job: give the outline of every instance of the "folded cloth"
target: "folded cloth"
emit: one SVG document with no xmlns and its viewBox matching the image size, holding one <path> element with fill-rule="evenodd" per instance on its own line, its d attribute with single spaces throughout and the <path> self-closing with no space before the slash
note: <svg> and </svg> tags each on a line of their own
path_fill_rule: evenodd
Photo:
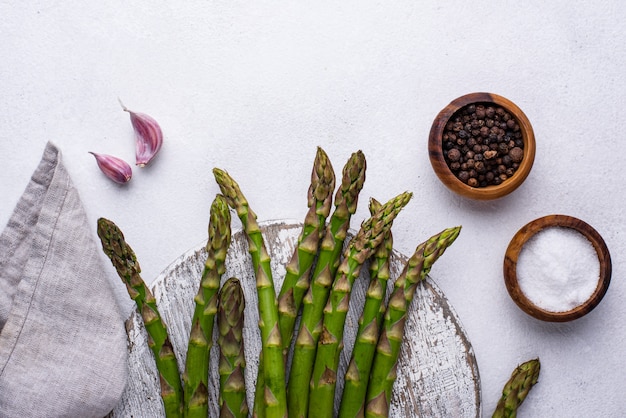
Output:
<svg viewBox="0 0 626 418">
<path fill-rule="evenodd" d="M 77 192 L 62 162 L 60 151 L 48 142 L 41 160 L 0 238 L 0 417 L 103 417 L 116 406 L 121 397 L 127 381 L 127 341 L 124 322 L 94 236 L 96 223 L 89 222 Z"/>
</svg>

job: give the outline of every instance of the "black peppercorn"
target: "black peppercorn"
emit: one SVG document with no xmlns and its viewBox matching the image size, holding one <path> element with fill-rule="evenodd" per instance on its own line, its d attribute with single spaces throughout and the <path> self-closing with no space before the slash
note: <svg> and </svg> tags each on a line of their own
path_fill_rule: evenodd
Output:
<svg viewBox="0 0 626 418">
<path fill-rule="evenodd" d="M 502 164 L 506 166 L 507 167 L 511 167 L 512 165 L 512 161 L 511 157 L 507 154 L 502 159 Z"/>
<path fill-rule="evenodd" d="M 447 152 L 447 156 L 450 161 L 455 162 L 459 160 L 461 156 L 461 152 L 456 148 L 452 148 Z"/>
<path fill-rule="evenodd" d="M 509 156 L 510 156 L 513 162 L 517 162 L 518 163 L 522 161 L 523 157 L 523 151 L 519 146 L 518 148 L 517 146 L 512 148 L 509 152 Z"/>
</svg>

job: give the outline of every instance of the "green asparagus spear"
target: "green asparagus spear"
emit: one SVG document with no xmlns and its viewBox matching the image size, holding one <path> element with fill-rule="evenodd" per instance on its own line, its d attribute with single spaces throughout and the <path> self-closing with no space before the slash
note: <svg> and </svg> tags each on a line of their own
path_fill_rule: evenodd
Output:
<svg viewBox="0 0 626 418">
<path fill-rule="evenodd" d="M 386 232 L 391 228 L 393 221 L 412 197 L 411 193 L 405 192 L 388 201 L 378 212 L 363 223 L 360 230 L 351 242 L 337 271 L 324 312 L 322 330 L 318 342 L 310 387 L 309 415 L 317 417 L 332 417 L 334 412 L 334 396 L 336 384 L 339 356 L 343 347 L 343 334 L 345 322 L 349 307 L 350 293 L 354 282 L 359 275 L 362 266 L 384 239 Z"/>
<path fill-rule="evenodd" d="M 456 239 L 460 232 L 460 226 L 447 229 L 418 245 L 413 255 L 407 262 L 403 271 L 394 283 L 394 289 L 389 300 L 384 318 L 382 331 L 377 343 L 376 351 L 372 365 L 366 399 L 366 417 L 376 418 L 388 416 L 392 389 L 396 379 L 397 363 L 401 348 L 407 311 L 411 303 L 418 284 L 425 279 L 435 262 Z"/>
<path fill-rule="evenodd" d="M 362 314 L 359 319 L 359 326 L 349 365 L 345 376 L 342 396 L 339 413 L 339 418 L 364 416 L 364 404 L 372 361 L 374 357 L 376 344 L 378 340 L 381 325 L 385 310 L 383 300 L 386 294 L 387 282 L 390 276 L 389 261 L 393 246 L 392 231 L 388 231 L 383 241 L 377 248 L 370 265 L 370 281 L 367 291 Z M 381 208 L 382 204 L 371 198 L 369 211 L 373 214 Z"/>
<path fill-rule="evenodd" d="M 160 380 L 161 394 L 164 406 L 166 417 L 183 417 L 183 391 L 176 357 L 168 335 L 166 326 L 161 317 L 154 296 L 141 277 L 141 270 L 135 254 L 131 247 L 126 243 L 123 233 L 113 222 L 104 218 L 99 218 L 97 224 L 97 232 L 102 244 L 104 253 L 110 258 L 118 274 L 125 284 L 130 296 L 135 302 L 144 322 L 148 336 L 148 344 L 154 356 Z"/>
<path fill-rule="evenodd" d="M 310 280 L 310 270 L 317 254 L 319 245 L 323 236 L 326 220 L 330 213 L 332 202 L 332 196 L 335 185 L 335 175 L 331 164 L 325 152 L 318 147 L 311 178 L 311 182 L 308 192 L 308 202 L 309 210 L 305 218 L 303 228 L 298 240 L 298 244 L 290 261 L 286 266 L 286 275 L 278 298 L 279 306 L 279 320 L 285 356 L 290 345 L 297 315 L 300 309 L 303 297 L 309 288 Z"/>
<path fill-rule="evenodd" d="M 225 260 L 231 240 L 231 218 L 228 205 L 223 196 L 218 194 L 211 205 L 208 229 L 208 240 L 206 246 L 207 255 L 195 301 L 195 309 L 193 315 L 185 368 L 183 375 L 184 389 L 185 415 L 190 418 L 206 418 L 208 413 L 208 392 L 209 354 L 213 341 L 213 335 L 214 319 L 217 312 L 217 296 L 220 284 L 220 280 L 225 271 Z"/>
<path fill-rule="evenodd" d="M 248 418 L 248 407 L 246 399 L 245 378 L 245 363 L 243 333 L 245 300 L 240 282 L 237 278 L 229 278 L 223 285 L 219 294 L 219 307 L 217 317 L 217 321 L 219 333 L 218 342 L 220 353 L 219 367 L 220 381 L 219 401 L 221 418 Z"/>
<path fill-rule="evenodd" d="M 226 171 L 216 168 L 212 171 L 217 182 L 230 207 L 235 210 L 243 225 L 243 229 L 246 235 L 256 279 L 259 316 L 259 326 L 261 334 L 263 369 L 263 378 L 265 382 L 265 389 L 263 395 L 263 400 L 265 407 L 265 416 L 272 418 L 277 417 L 284 418 L 287 413 L 285 378 L 285 368 L 282 350 L 282 343 L 278 319 L 278 307 L 269 256 L 258 224 L 256 215 L 249 207 L 248 203 L 239 186 Z"/>
<path fill-rule="evenodd" d="M 537 383 L 540 371 L 540 362 L 538 358 L 523 363 L 516 368 L 503 388 L 502 395 L 493 414 L 492 418 L 516 418 L 518 409 L 525 399 L 533 386 Z"/>
<path fill-rule="evenodd" d="M 285 360 L 291 343 L 297 316 L 301 306 L 302 300 L 310 285 L 311 268 L 314 262 L 324 231 L 326 220 L 330 212 L 332 204 L 332 195 L 335 185 L 335 175 L 330 160 L 322 148 L 318 147 L 311 176 L 311 182 L 308 192 L 308 204 L 309 210 L 306 215 L 302 231 L 298 239 L 298 243 L 290 261 L 286 266 L 286 274 L 278 298 L 279 322 Z M 264 383 L 262 376 L 262 362 L 259 362 L 259 376 L 257 380 L 255 393 L 260 397 Z M 263 411 L 259 410 L 263 402 L 256 401 L 254 408 L 254 415 L 258 418 L 264 417 Z"/>
<path fill-rule="evenodd" d="M 311 284 L 303 300 L 302 314 L 294 348 L 288 384 L 288 408 L 290 417 L 305 417 L 308 411 L 308 398 L 309 386 L 317 342 L 321 329 L 321 321 L 334 276 L 338 268 L 344 242 L 348 232 L 352 215 L 356 212 L 359 194 L 362 189 L 365 179 L 366 163 L 365 156 L 360 150 L 351 155 L 342 170 L 342 182 L 335 196 L 335 208 L 326 227 L 319 251 L 318 259 L 311 278 Z"/>
</svg>

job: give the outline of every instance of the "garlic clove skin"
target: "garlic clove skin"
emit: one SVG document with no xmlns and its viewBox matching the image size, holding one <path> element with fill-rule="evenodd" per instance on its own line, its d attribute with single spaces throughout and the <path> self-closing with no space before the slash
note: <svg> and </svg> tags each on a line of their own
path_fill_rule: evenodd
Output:
<svg viewBox="0 0 626 418">
<path fill-rule="evenodd" d="M 135 133 L 136 145 L 136 165 L 140 167 L 144 167 L 154 158 L 161 148 L 163 141 L 163 134 L 160 126 L 154 118 L 146 114 L 132 111 L 127 108 L 122 104 L 123 110 L 129 113 L 132 125 Z"/>
<path fill-rule="evenodd" d="M 124 184 L 131 180 L 132 176 L 132 168 L 127 162 L 117 157 L 109 155 L 90 152 L 95 158 L 97 163 L 101 171 L 110 179 L 119 184 Z"/>
</svg>

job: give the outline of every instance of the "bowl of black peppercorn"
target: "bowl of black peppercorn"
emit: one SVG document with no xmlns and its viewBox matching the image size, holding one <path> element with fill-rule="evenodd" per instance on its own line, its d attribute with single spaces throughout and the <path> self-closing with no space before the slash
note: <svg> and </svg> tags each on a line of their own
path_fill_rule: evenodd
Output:
<svg viewBox="0 0 626 418">
<path fill-rule="evenodd" d="M 462 196 L 479 200 L 488 200 L 500 198 L 512 192 L 522 184 L 529 174 L 533 164 L 535 155 L 535 139 L 533 130 L 529 120 L 521 109 L 511 101 L 497 94 L 480 92 L 468 94 L 455 99 L 437 114 L 430 131 L 428 148 L 430 161 L 435 173 L 445 186 Z"/>
</svg>

